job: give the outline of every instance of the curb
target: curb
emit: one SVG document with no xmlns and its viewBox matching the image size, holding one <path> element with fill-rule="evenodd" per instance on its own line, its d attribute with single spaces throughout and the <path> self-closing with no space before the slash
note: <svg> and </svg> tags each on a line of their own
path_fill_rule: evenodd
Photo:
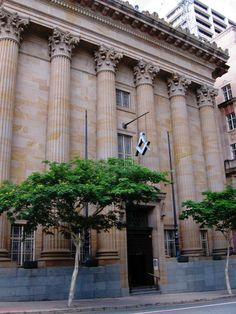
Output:
<svg viewBox="0 0 236 314">
<path fill-rule="evenodd" d="M 135 304 L 125 305 L 118 305 L 114 306 L 114 305 L 87 307 L 79 308 L 79 306 L 75 305 L 74 307 L 68 308 L 56 308 L 41 310 L 31 310 L 33 309 L 25 310 L 9 310 L 2 312 L 0 309 L 0 314 L 43 314 L 76 313 L 88 313 L 98 311 L 106 312 L 107 311 L 118 310 L 122 310 L 139 309 L 158 306 L 162 305 L 164 306 L 168 305 L 194 303 L 194 302 L 209 301 L 224 299 L 228 299 L 232 298 L 236 296 L 236 294 L 231 295 L 213 296 L 211 298 L 207 297 L 195 298 L 197 299 L 191 300 L 185 300 L 165 302 L 155 302 L 139 304 L 133 305 Z"/>
</svg>

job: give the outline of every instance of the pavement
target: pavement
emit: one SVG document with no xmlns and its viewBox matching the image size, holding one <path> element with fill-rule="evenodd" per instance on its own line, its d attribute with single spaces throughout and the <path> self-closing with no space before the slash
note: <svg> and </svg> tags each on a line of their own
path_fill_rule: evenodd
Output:
<svg viewBox="0 0 236 314">
<path fill-rule="evenodd" d="M 7 313 L 28 314 L 51 314 L 58 313 L 56 314 L 65 313 L 90 313 L 96 311 L 100 311 L 104 312 L 108 311 L 119 310 L 145 308 L 158 305 L 166 305 L 186 303 L 190 303 L 200 301 L 209 301 L 228 298 L 236 297 L 236 288 L 230 297 L 225 290 L 201 292 L 193 292 L 173 294 L 174 293 L 164 294 L 155 293 L 149 294 L 136 295 L 126 296 L 128 297 L 110 298 L 88 299 L 74 300 L 70 308 L 67 307 L 67 300 L 47 301 L 14 302 L 0 302 L 0 313 L 9 314 Z"/>
</svg>

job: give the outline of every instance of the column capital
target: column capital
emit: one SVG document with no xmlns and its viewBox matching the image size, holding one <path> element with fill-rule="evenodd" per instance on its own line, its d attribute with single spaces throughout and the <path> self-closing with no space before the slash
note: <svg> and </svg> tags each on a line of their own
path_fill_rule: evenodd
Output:
<svg viewBox="0 0 236 314">
<path fill-rule="evenodd" d="M 169 96 L 171 97 L 179 95 L 185 96 L 187 88 L 191 84 L 191 80 L 187 78 L 183 75 L 181 75 L 177 73 L 173 73 L 171 78 L 169 79 L 168 80 L 168 86 Z"/>
<path fill-rule="evenodd" d="M 80 39 L 77 37 L 73 36 L 70 32 L 66 31 L 63 31 L 57 28 L 54 28 L 52 36 L 49 37 L 49 54 L 51 58 L 51 59 L 57 56 L 62 56 L 66 57 L 71 60 L 72 50 L 75 46 L 75 45 L 79 43 Z"/>
<path fill-rule="evenodd" d="M 98 50 L 98 51 L 95 52 L 95 57 L 96 69 L 97 73 L 103 71 L 108 71 L 115 72 L 116 70 L 116 66 L 119 62 L 122 57 L 123 57 L 123 53 L 115 50 L 113 47 L 108 47 L 104 45 L 101 45 Z"/>
<path fill-rule="evenodd" d="M 153 81 L 155 77 L 159 71 L 160 70 L 158 66 L 153 65 L 151 62 L 147 62 L 142 59 L 138 61 L 138 66 L 137 64 L 134 68 L 134 81 L 136 86 L 142 85 L 144 84 L 153 85 Z"/>
<path fill-rule="evenodd" d="M 208 106 L 214 106 L 214 99 L 218 94 L 218 90 L 210 86 L 204 85 L 202 85 L 197 91 L 197 95 L 198 103 L 199 107 Z"/>
<path fill-rule="evenodd" d="M 29 24 L 29 19 L 25 18 L 21 18 L 16 12 L 10 12 L 4 9 L 5 8 L 0 8 L 0 40 L 5 39 L 9 39 L 14 41 L 18 44 L 20 43 L 21 37 L 21 33 L 24 29 L 25 26 Z"/>
</svg>

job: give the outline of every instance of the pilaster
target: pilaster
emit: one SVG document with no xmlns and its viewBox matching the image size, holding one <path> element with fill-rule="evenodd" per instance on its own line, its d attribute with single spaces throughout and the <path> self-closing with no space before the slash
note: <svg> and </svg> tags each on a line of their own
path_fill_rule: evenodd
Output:
<svg viewBox="0 0 236 314">
<path fill-rule="evenodd" d="M 184 76 L 174 73 L 168 81 L 168 85 L 171 107 L 172 127 L 174 151 L 174 156 L 176 171 L 176 179 L 178 195 L 179 207 L 180 211 L 184 201 L 189 199 L 196 200 L 196 195 L 194 179 L 194 174 L 192 161 L 192 157 L 188 115 L 185 94 L 188 87 L 191 82 Z M 199 256 L 201 253 L 199 229 L 198 225 L 190 218 L 188 220 L 180 221 L 181 249 L 181 254 L 189 256 Z"/>
</svg>

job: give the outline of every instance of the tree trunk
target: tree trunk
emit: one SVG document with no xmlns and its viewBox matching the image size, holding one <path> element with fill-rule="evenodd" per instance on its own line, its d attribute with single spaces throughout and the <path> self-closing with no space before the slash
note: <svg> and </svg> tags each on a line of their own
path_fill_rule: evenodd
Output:
<svg viewBox="0 0 236 314">
<path fill-rule="evenodd" d="M 227 255 L 225 269 L 225 277 L 227 290 L 229 295 L 232 295 L 232 293 L 229 277 L 229 270 L 228 272 L 229 267 L 229 263 L 230 249 L 231 242 L 230 241 L 228 237 L 227 242 Z"/>
<path fill-rule="evenodd" d="M 79 256 L 80 246 L 79 242 L 75 241 L 74 242 L 76 249 L 75 260 L 74 264 L 74 268 L 71 280 L 70 287 L 69 295 L 68 300 L 68 307 L 70 307 L 74 298 L 75 291 L 75 287 L 78 273 L 79 269 Z"/>
</svg>

